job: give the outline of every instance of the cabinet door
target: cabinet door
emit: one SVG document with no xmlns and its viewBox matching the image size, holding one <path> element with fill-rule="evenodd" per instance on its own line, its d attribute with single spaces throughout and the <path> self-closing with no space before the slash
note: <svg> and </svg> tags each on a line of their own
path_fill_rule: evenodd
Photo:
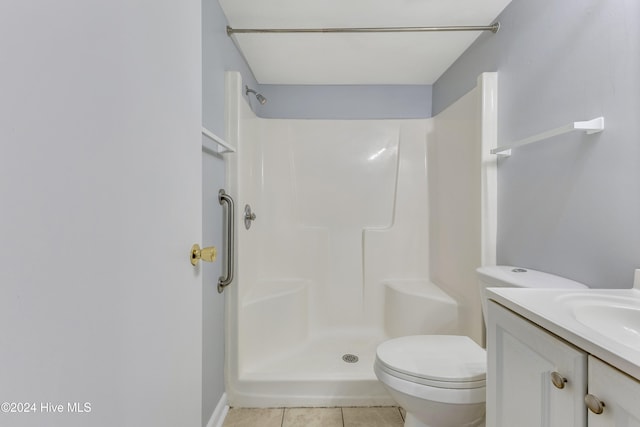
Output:
<svg viewBox="0 0 640 427">
<path fill-rule="evenodd" d="M 640 383 L 632 378 L 592 356 L 589 356 L 589 393 L 605 404 L 602 414 L 595 414 L 589 410 L 588 414 L 588 421 L 589 427 L 640 427 Z"/>
<path fill-rule="evenodd" d="M 490 301 L 488 310 L 487 427 L 556 427 L 586 427 L 586 408 L 583 400 L 586 393 L 587 355 L 583 352 L 499 305 Z M 554 386 L 551 375 L 555 372 L 567 381 L 559 383 L 562 388 Z"/>
</svg>

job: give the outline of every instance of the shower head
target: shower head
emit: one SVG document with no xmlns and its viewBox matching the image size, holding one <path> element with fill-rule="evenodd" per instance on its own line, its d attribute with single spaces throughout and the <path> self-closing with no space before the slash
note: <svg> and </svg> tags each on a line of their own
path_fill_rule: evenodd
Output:
<svg viewBox="0 0 640 427">
<path fill-rule="evenodd" d="M 262 95 L 258 93 L 256 96 L 257 100 L 259 101 L 261 105 L 264 105 L 267 101 L 267 99 Z"/>
<path fill-rule="evenodd" d="M 261 105 L 264 105 L 267 101 L 267 99 L 262 95 L 254 90 L 249 88 L 248 85 L 245 85 L 245 93 L 247 96 L 250 92 L 251 93 L 255 94 L 256 98 Z"/>
</svg>

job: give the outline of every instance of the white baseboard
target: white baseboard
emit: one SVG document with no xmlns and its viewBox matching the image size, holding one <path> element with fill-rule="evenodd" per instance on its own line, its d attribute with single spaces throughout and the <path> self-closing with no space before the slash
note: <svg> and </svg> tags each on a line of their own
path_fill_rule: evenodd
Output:
<svg viewBox="0 0 640 427">
<path fill-rule="evenodd" d="M 226 393 L 223 393 L 209 421 L 205 427 L 222 427 L 223 424 L 229 409 Z"/>
</svg>

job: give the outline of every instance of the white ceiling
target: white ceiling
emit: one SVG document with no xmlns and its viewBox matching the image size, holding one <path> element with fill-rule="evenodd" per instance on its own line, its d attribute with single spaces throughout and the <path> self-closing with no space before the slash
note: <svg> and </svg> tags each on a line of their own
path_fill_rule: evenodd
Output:
<svg viewBox="0 0 640 427">
<path fill-rule="evenodd" d="M 433 84 L 438 78 L 467 48 L 479 36 L 481 32 L 440 32 L 434 33 L 302 34 L 233 34 L 234 39 L 260 84 Z M 511 0 L 218 0 L 232 28 L 315 28 L 490 25 Z"/>
</svg>

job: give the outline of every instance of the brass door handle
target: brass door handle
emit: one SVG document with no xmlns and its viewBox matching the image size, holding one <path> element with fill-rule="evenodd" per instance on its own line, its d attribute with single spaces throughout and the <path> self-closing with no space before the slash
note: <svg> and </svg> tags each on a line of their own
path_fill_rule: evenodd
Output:
<svg viewBox="0 0 640 427">
<path fill-rule="evenodd" d="M 190 258 L 191 263 L 193 266 L 197 266 L 200 260 L 208 262 L 214 262 L 217 256 L 217 250 L 215 246 L 203 248 L 201 249 L 198 244 L 194 244 L 191 249 Z"/>
</svg>

